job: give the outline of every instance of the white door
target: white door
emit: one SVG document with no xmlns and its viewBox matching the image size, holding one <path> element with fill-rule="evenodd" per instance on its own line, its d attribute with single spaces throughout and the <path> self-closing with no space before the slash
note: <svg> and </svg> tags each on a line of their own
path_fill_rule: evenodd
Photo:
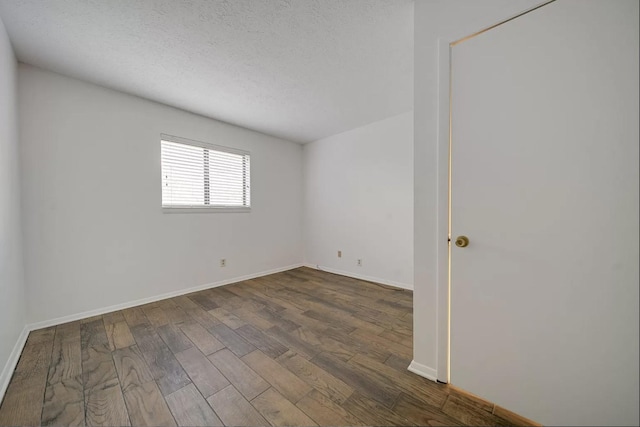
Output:
<svg viewBox="0 0 640 427">
<path fill-rule="evenodd" d="M 452 138 L 451 215 L 452 237 L 467 235 L 470 243 L 466 248 L 451 247 L 451 383 L 544 424 L 611 425 L 638 424 L 639 239 L 638 1 L 559 0 L 451 47 Z"/>
</svg>

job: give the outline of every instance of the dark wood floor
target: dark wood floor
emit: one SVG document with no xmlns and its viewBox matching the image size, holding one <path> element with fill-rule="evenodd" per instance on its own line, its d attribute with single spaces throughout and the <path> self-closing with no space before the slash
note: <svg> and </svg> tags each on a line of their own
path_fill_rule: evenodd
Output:
<svg viewBox="0 0 640 427">
<path fill-rule="evenodd" d="M 529 422 L 490 403 L 468 395 L 452 387 L 431 382 L 406 370 L 412 358 L 412 293 L 306 268 L 302 268 L 31 332 L 0 409 L 0 425 L 100 425 L 207 426 L 392 425 L 525 425 Z"/>
</svg>

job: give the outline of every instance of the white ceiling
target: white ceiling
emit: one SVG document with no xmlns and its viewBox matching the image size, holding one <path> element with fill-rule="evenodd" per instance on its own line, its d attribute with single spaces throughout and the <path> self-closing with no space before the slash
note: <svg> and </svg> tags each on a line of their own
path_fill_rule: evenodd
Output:
<svg viewBox="0 0 640 427">
<path fill-rule="evenodd" d="M 0 0 L 0 14 L 20 61 L 262 132 L 302 143 L 315 140 L 411 110 L 413 106 L 413 0 L 30 0 Z"/>
</svg>

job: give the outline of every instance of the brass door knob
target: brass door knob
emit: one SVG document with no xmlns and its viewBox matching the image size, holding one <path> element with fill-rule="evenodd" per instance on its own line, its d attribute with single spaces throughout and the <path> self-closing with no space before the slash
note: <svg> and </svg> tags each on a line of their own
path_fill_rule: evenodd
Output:
<svg viewBox="0 0 640 427">
<path fill-rule="evenodd" d="M 458 236 L 455 241 L 455 245 L 459 247 L 463 248 L 469 245 L 469 238 L 463 235 L 462 236 Z"/>
</svg>

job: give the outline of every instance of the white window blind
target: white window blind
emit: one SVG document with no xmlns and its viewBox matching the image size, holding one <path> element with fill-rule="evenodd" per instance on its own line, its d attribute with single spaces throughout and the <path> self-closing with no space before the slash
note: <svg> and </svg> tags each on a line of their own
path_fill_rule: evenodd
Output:
<svg viewBox="0 0 640 427">
<path fill-rule="evenodd" d="M 246 151 L 204 143 L 166 135 L 161 135 L 162 190 L 162 208 L 227 209 L 236 209 L 247 210 L 250 206 L 250 154 Z"/>
</svg>

